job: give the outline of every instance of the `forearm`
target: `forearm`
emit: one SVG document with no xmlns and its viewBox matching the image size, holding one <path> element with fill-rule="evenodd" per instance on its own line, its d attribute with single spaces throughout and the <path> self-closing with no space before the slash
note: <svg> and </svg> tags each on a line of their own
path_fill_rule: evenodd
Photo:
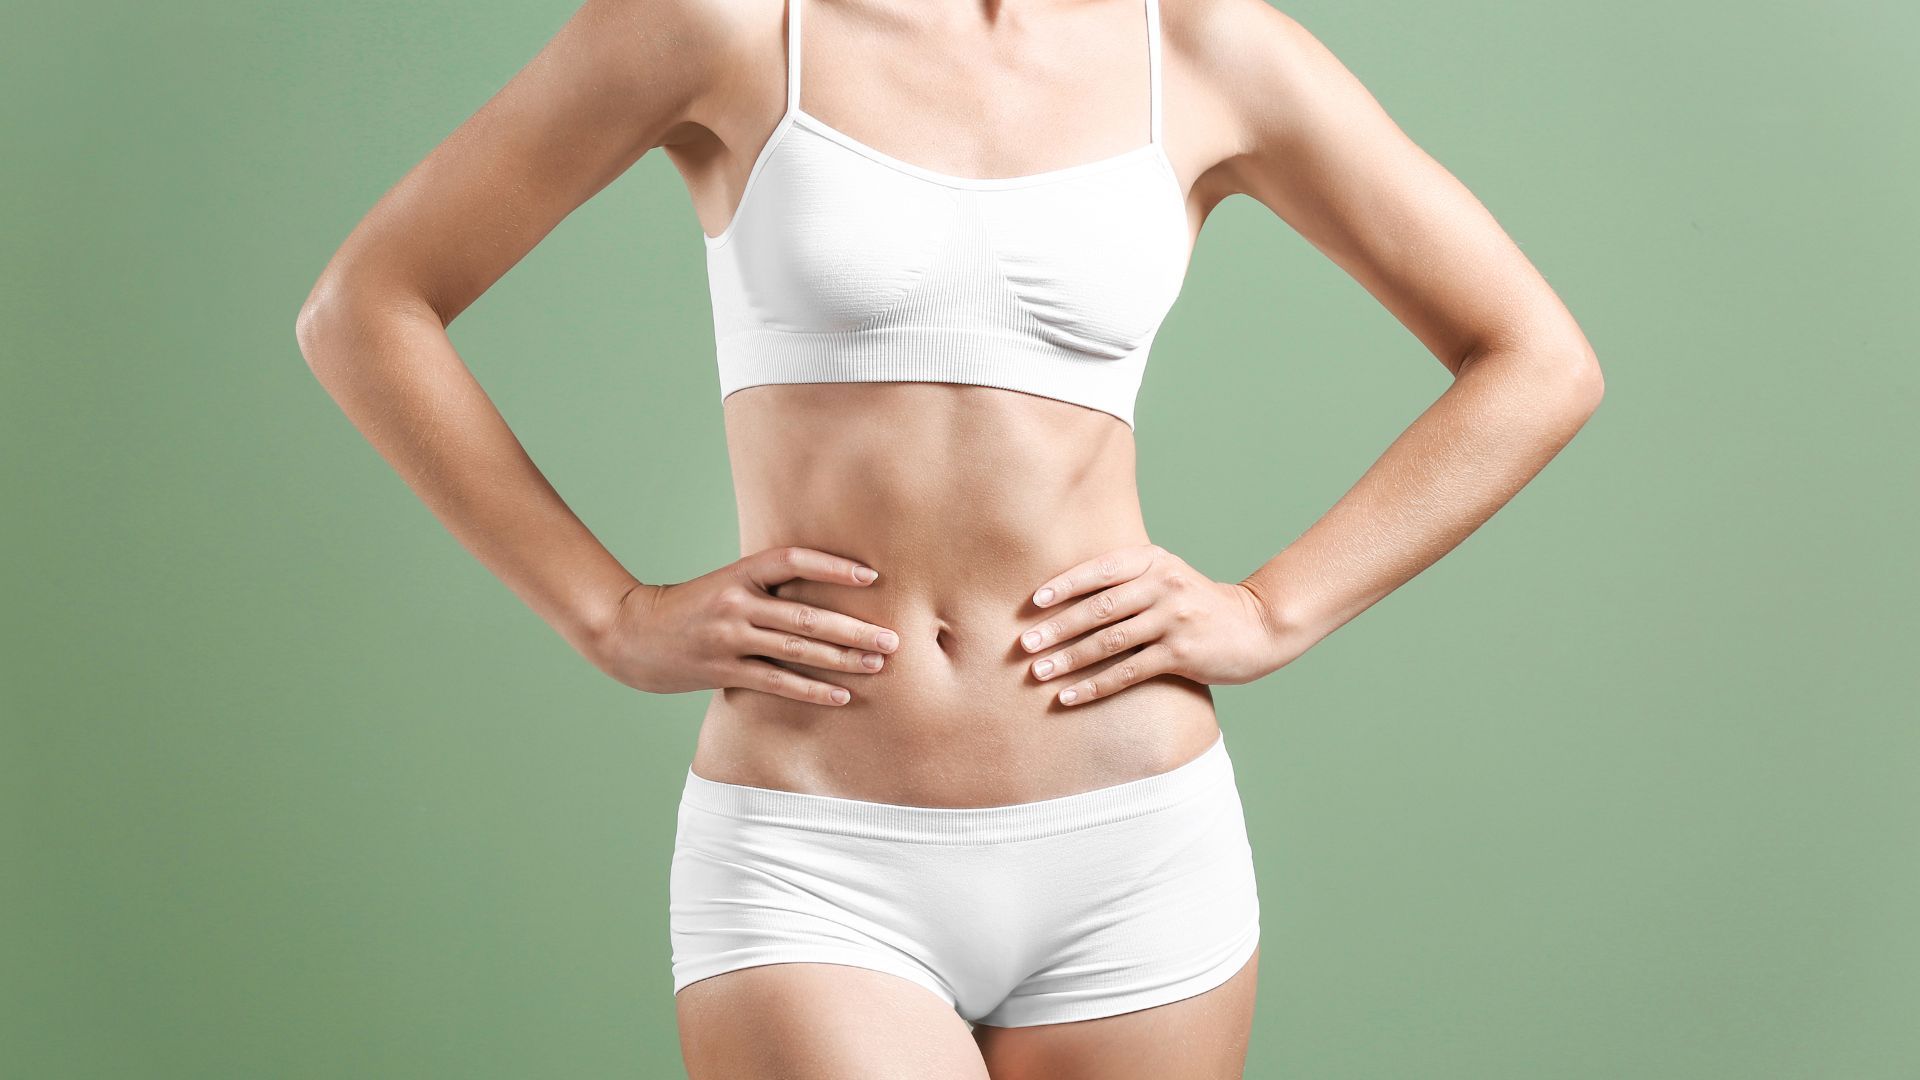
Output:
<svg viewBox="0 0 1920 1080">
<path fill-rule="evenodd" d="M 1462 366 L 1453 384 L 1401 434 L 1345 495 L 1303 535 L 1241 582 L 1264 601 L 1283 664 L 1340 627 L 1451 551 L 1506 503 L 1570 441 L 1598 405 L 1602 391 L 1598 366 L 1581 351 L 1533 347 L 1485 352 Z"/>
<path fill-rule="evenodd" d="M 310 368 L 357 428 L 457 540 L 572 645 L 588 658 L 621 596 L 637 582 L 578 519 L 538 469 L 455 350 L 440 319 L 426 303 L 405 299 L 337 297 L 303 308 L 298 325 L 299 342 Z"/>
</svg>

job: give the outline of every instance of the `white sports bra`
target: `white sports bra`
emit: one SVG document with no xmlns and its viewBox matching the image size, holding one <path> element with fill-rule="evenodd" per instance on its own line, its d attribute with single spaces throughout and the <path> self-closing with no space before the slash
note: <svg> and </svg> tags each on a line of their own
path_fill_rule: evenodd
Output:
<svg viewBox="0 0 1920 1080">
<path fill-rule="evenodd" d="M 733 218 L 721 235 L 705 237 L 722 399 L 745 387 L 777 383 L 928 381 L 1000 387 L 1087 406 L 1134 425 L 1133 409 L 1151 345 L 1184 282 L 1191 247 L 1184 191 L 1162 142 L 1159 0 L 1145 0 L 1150 87 L 1150 142 L 1114 156 L 1020 177 L 972 178 L 944 174 L 894 158 L 817 119 L 800 107 L 801 0 L 788 0 L 786 109 L 752 165 Z"/>
</svg>

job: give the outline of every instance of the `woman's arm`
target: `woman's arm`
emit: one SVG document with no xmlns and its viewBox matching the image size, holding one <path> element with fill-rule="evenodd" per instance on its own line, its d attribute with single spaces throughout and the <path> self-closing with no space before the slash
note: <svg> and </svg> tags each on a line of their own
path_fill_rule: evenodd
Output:
<svg viewBox="0 0 1920 1080">
<path fill-rule="evenodd" d="M 1188 46 L 1233 120 L 1238 151 L 1220 167 L 1230 188 L 1256 198 L 1350 274 L 1400 320 L 1456 378 L 1314 526 L 1241 583 L 1261 599 L 1279 663 L 1284 664 L 1438 560 L 1484 523 L 1572 439 L 1603 398 L 1603 381 L 1594 351 L 1559 298 L 1470 191 L 1407 137 L 1352 74 L 1298 23 L 1259 0 L 1204 0 Z"/>
<path fill-rule="evenodd" d="M 575 516 L 539 471 L 454 349 L 445 328 L 574 209 L 617 178 L 649 149 L 689 130 L 691 117 L 725 89 L 725 52 L 740 37 L 724 0 L 588 0 L 550 42 L 492 98 L 383 196 L 332 256 L 298 315 L 295 334 L 308 365 L 349 418 L 460 542 L 590 660 L 627 591 L 639 584 Z"/>
</svg>

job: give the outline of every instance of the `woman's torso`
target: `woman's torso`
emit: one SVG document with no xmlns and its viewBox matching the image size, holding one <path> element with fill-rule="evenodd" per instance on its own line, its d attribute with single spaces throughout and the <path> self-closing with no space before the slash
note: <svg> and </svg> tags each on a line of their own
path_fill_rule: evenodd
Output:
<svg viewBox="0 0 1920 1080">
<path fill-rule="evenodd" d="M 788 122 L 801 112 L 843 122 L 761 142 L 766 123 L 737 118 L 732 153 L 676 156 L 701 201 L 733 210 L 707 240 L 721 330 L 776 327 L 779 352 L 745 352 L 764 332 L 723 339 L 724 400 L 723 408 L 745 554 L 786 543 L 812 547 L 873 565 L 881 577 L 864 588 L 795 580 L 775 588 L 777 596 L 838 610 L 897 631 L 902 644 L 878 674 L 806 670 L 853 693 L 847 706 L 819 706 L 741 688 L 714 692 L 691 768 L 716 781 L 922 806 L 989 806 L 1049 798 L 1156 774 L 1197 757 L 1219 735 L 1207 686 L 1167 675 L 1070 707 L 1056 701 L 1061 688 L 1116 661 L 1040 682 L 1017 638 L 1048 616 L 1030 602 L 1036 588 L 1080 561 L 1120 546 L 1149 543 L 1136 488 L 1130 390 L 1146 348 L 1130 353 L 1177 291 L 1197 224 L 1161 138 L 1156 0 L 1031 9 L 1018 36 L 1050 44 L 1019 78 L 983 80 L 995 50 L 965 14 L 880 17 L 828 0 L 768 1 L 769 66 L 741 72 L 741 101 L 786 96 Z M 831 381 L 834 364 L 891 365 L 890 341 L 918 345 L 916 335 L 866 340 L 858 356 L 812 355 L 805 382 L 752 385 L 823 341 L 815 332 L 871 313 L 845 311 L 892 274 L 879 252 L 922 249 L 886 239 L 920 229 L 951 256 L 923 267 L 943 306 L 910 317 L 934 330 L 986 329 L 948 349 L 986 360 L 1000 386 L 944 381 Z M 1037 183 L 960 180 L 951 171 L 967 146 L 993 148 L 969 174 L 1015 177 L 1058 170 Z M 759 174 L 742 195 L 741 168 L 759 149 Z M 993 110 L 1016 120 L 955 120 Z M 797 34 L 779 33 L 783 5 Z"/>
<path fill-rule="evenodd" d="M 995 388 L 934 383 L 842 383 L 751 387 L 728 397 L 724 410 L 741 526 L 741 555 L 785 543 L 813 547 L 872 565 L 881 576 L 868 587 L 795 580 L 773 588 L 776 595 L 853 615 L 896 631 L 902 642 L 878 674 L 798 669 L 851 690 L 847 706 L 822 706 L 735 687 L 714 692 L 691 767 L 709 780 L 913 805 L 980 807 L 1049 798 L 1163 772 L 1204 752 L 1219 732 L 1208 687 L 1176 676 L 1159 676 L 1077 706 L 1058 704 L 1058 691 L 1085 671 L 1040 682 L 1017 637 L 1046 618 L 1030 597 L 1046 580 L 1084 559 L 1119 546 L 1149 543 L 1136 492 L 1133 433 L 1113 417 L 1067 403 Z"/>
</svg>

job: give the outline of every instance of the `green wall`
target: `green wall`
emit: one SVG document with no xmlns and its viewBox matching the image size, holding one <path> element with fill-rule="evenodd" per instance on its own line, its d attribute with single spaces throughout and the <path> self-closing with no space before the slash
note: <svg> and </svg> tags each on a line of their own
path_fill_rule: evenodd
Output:
<svg viewBox="0 0 1920 1080">
<path fill-rule="evenodd" d="M 1217 690 L 1258 854 L 1266 936 L 1250 1077 L 1453 1080 L 1912 1080 L 1920 1071 L 1920 725 L 1915 725 L 1916 109 L 1916 8 L 1888 3 L 1342 5 L 1315 1 L 1287 9 L 1352 66 L 1407 131 L 1483 198 L 1580 318 L 1607 369 L 1608 399 L 1569 450 L 1462 548 L 1270 679 Z M 0 546 L 0 1074 L 10 1078 L 677 1077 L 665 896 L 675 804 L 707 695 L 642 696 L 595 672 L 456 544 L 346 421 L 301 361 L 292 321 L 323 261 L 372 201 L 508 78 L 571 13 L 563 3 L 10 5 L 0 46 Z M 736 539 L 696 219 L 671 165 L 656 152 L 573 216 L 453 328 L 454 341 L 566 499 L 643 580 L 685 580 L 731 559 Z M 1213 215 L 1149 373 L 1139 407 L 1143 497 L 1154 538 L 1221 580 L 1243 576 L 1305 529 L 1445 386 L 1446 372 L 1366 293 L 1254 201 L 1233 198 Z"/>
</svg>

